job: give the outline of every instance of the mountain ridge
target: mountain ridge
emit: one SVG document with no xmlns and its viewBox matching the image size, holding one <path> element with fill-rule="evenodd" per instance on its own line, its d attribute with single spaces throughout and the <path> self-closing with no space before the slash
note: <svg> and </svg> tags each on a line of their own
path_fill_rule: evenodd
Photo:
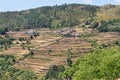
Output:
<svg viewBox="0 0 120 80">
<path fill-rule="evenodd" d="M 4 12 L 0 12 L 0 27 L 6 27 L 10 29 L 11 30 L 23 29 L 38 28 L 55 28 L 70 27 L 78 25 L 87 20 L 92 19 L 96 21 L 105 20 L 105 21 L 111 19 L 118 19 L 120 18 L 119 15 L 120 10 L 119 5 L 111 5 L 97 6 L 93 5 L 77 4 L 63 4 L 65 5 L 53 6 L 46 6 L 33 9 L 31 9 L 20 11 Z M 108 9 L 108 12 L 106 12 L 106 9 Z M 110 16 L 112 13 L 113 17 Z"/>
</svg>

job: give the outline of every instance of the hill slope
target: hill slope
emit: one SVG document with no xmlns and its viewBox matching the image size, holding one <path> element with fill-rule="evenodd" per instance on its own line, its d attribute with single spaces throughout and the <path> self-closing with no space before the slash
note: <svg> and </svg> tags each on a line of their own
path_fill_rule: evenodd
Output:
<svg viewBox="0 0 120 80">
<path fill-rule="evenodd" d="M 81 21 L 88 19 L 90 15 L 94 14 L 96 12 L 97 8 L 96 6 L 85 5 L 79 4 L 68 4 L 70 5 L 63 4 L 65 5 L 57 6 L 52 6 L 54 7 L 47 6 L 39 8 L 33 9 L 17 12 L 8 12 L 0 13 L 0 28 L 1 26 L 5 27 L 9 27 L 10 29 L 13 28 L 15 29 L 15 27 L 18 28 L 34 28 L 47 27 L 51 28 L 52 26 L 52 28 L 59 27 L 65 27 L 74 26 L 80 24 L 80 20 Z"/>
<path fill-rule="evenodd" d="M 96 14 L 97 19 L 100 20 L 108 20 L 106 21 L 110 20 L 115 19 L 120 19 L 120 6 L 115 5 L 117 6 L 113 5 L 105 5 L 103 6 L 102 6 Z"/>
<path fill-rule="evenodd" d="M 88 20 L 99 21 L 103 20 L 104 21 L 112 20 L 116 19 L 120 19 L 120 6 L 114 5 L 106 5 L 101 7 L 99 6 L 86 5 L 80 4 L 63 4 L 65 5 L 56 6 L 58 5 L 51 7 L 52 6 L 47 6 L 34 9 L 32 9 L 16 12 L 17 11 L 11 12 L 1 12 L 0 15 L 0 27 L 7 27 L 12 30 L 16 30 L 30 28 L 45 28 L 45 27 L 49 28 L 53 28 L 70 27 L 75 26 L 80 24 Z"/>
</svg>

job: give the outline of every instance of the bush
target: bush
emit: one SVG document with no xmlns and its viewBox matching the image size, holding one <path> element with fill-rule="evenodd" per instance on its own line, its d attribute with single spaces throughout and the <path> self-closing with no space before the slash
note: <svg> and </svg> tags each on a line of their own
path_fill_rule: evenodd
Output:
<svg viewBox="0 0 120 80">
<path fill-rule="evenodd" d="M 91 24 L 91 28 L 95 29 L 96 28 L 100 25 L 99 24 L 98 22 L 93 22 L 95 23 Z"/>
</svg>

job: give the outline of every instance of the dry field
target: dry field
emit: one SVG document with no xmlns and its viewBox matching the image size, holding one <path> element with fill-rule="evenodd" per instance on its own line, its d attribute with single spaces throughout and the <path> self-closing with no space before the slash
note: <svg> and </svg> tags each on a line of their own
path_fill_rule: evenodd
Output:
<svg viewBox="0 0 120 80">
<path fill-rule="evenodd" d="M 97 40 L 97 43 L 100 44 L 106 43 L 110 43 L 117 40 L 120 41 L 120 33 L 116 32 L 102 32 L 104 33 L 99 33 L 99 35 L 97 36 L 89 37 L 89 39 L 93 39 Z"/>
</svg>

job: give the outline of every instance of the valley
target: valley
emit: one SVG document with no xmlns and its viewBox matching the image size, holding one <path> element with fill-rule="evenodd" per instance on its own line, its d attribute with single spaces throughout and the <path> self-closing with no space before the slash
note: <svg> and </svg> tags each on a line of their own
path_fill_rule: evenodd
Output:
<svg viewBox="0 0 120 80">
<path fill-rule="evenodd" d="M 62 4 L 64 5 L 47 6 L 24 10 L 20 11 L 0 12 L 0 80 L 119 80 L 120 76 L 120 6 L 116 5 L 108 4 L 100 6 L 96 5 L 80 4 Z"/>
</svg>

